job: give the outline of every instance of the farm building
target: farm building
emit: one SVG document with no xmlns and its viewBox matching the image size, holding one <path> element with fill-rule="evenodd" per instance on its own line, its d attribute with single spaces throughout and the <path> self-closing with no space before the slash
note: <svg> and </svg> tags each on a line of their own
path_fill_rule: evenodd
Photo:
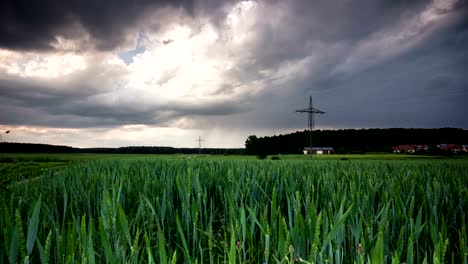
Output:
<svg viewBox="0 0 468 264">
<path fill-rule="evenodd" d="M 312 154 L 332 154 L 334 152 L 334 148 L 332 147 L 312 147 Z M 305 147 L 303 151 L 304 154 L 310 154 L 310 147 Z"/>
<path fill-rule="evenodd" d="M 392 148 L 394 153 L 415 153 L 421 151 L 426 151 L 428 150 L 428 146 L 426 145 L 406 144 L 404 145 L 399 145 Z"/>
<path fill-rule="evenodd" d="M 440 144 L 436 146 L 441 150 L 446 151 L 457 153 L 462 151 L 466 151 L 466 145 L 448 144 Z"/>
</svg>

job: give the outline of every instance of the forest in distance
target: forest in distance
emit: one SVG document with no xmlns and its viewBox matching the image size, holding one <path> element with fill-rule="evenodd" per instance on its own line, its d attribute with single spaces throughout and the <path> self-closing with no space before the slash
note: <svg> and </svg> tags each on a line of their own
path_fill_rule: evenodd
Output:
<svg viewBox="0 0 468 264">
<path fill-rule="evenodd" d="M 404 144 L 419 144 L 429 146 L 429 150 L 423 154 L 443 154 L 435 147 L 439 144 L 468 144 L 468 130 L 457 128 L 420 129 L 396 128 L 391 128 L 387 129 L 353 129 L 331 130 L 319 130 L 313 131 L 312 145 L 319 147 L 333 147 L 336 154 L 357 154 L 369 152 L 392 152 L 392 147 Z M 302 153 L 304 147 L 308 147 L 310 134 L 308 130 L 304 130 L 288 134 L 262 137 L 258 137 L 254 135 L 248 137 L 245 144 L 246 148 L 245 152 L 249 155 L 254 155 L 265 154 L 269 155 L 284 154 L 297 154 Z"/>
<path fill-rule="evenodd" d="M 178 148 L 162 146 L 133 146 L 114 148 L 79 148 L 67 146 L 61 146 L 45 144 L 17 143 L 0 143 L 0 153 L 81 153 L 104 154 L 198 154 L 200 150 L 201 154 L 216 154 L 239 155 L 244 154 L 244 148 L 204 148 L 200 149 L 196 148 Z"/>
<path fill-rule="evenodd" d="M 303 148 L 309 145 L 309 131 L 305 130 L 292 133 L 261 137 L 250 135 L 245 142 L 245 148 L 180 148 L 165 146 L 133 146 L 114 148 L 79 148 L 68 146 L 60 146 L 45 144 L 39 144 L 4 142 L 0 144 L 0 153 L 86 153 L 119 154 L 199 154 L 212 154 L 239 155 L 243 154 L 252 155 L 302 154 Z M 434 147 L 439 144 L 468 144 L 468 130 L 457 128 L 419 129 L 395 128 L 387 129 L 353 129 L 331 130 L 317 130 L 313 132 L 313 146 L 326 147 L 333 147 L 336 154 L 347 154 L 373 152 L 391 152 L 394 146 L 402 144 L 422 144 L 430 146 L 427 154 L 441 154 Z"/>
</svg>

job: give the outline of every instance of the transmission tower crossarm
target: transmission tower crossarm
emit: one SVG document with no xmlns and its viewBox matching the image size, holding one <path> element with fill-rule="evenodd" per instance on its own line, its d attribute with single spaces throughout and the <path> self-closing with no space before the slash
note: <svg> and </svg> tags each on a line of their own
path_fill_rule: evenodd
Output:
<svg viewBox="0 0 468 264">
<path fill-rule="evenodd" d="M 306 108 L 304 109 L 296 110 L 296 112 L 307 113 L 323 114 L 327 113 L 323 111 L 318 109 L 312 108 Z"/>
</svg>

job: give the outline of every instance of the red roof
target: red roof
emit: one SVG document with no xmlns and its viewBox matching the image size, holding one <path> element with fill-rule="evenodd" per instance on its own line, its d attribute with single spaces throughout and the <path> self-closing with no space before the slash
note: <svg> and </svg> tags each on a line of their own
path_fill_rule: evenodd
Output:
<svg viewBox="0 0 468 264">
<path fill-rule="evenodd" d="M 454 144 L 442 144 L 438 146 L 440 147 L 439 148 L 443 150 L 460 150 L 464 148 L 460 145 Z"/>
<path fill-rule="evenodd" d="M 417 149 L 417 145 L 408 144 L 406 145 L 400 145 L 393 147 L 393 150 L 406 151 L 412 150 L 416 150 Z"/>
</svg>

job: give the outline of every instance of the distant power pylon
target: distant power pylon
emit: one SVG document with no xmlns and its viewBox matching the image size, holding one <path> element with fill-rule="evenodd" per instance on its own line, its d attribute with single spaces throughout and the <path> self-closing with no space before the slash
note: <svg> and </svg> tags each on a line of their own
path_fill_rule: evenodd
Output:
<svg viewBox="0 0 468 264">
<path fill-rule="evenodd" d="M 309 140 L 309 154 L 313 153 L 312 149 L 313 145 L 313 132 L 315 128 L 315 115 L 318 114 L 325 114 L 326 112 L 313 108 L 312 96 L 310 96 L 309 105 L 309 107 L 304 109 L 296 110 L 296 112 L 303 113 L 308 113 L 308 120 Z"/>
<path fill-rule="evenodd" d="M 206 140 L 201 139 L 201 136 L 199 136 L 199 138 L 195 141 L 198 141 L 199 145 L 199 154 L 201 154 L 201 142 Z"/>
</svg>

